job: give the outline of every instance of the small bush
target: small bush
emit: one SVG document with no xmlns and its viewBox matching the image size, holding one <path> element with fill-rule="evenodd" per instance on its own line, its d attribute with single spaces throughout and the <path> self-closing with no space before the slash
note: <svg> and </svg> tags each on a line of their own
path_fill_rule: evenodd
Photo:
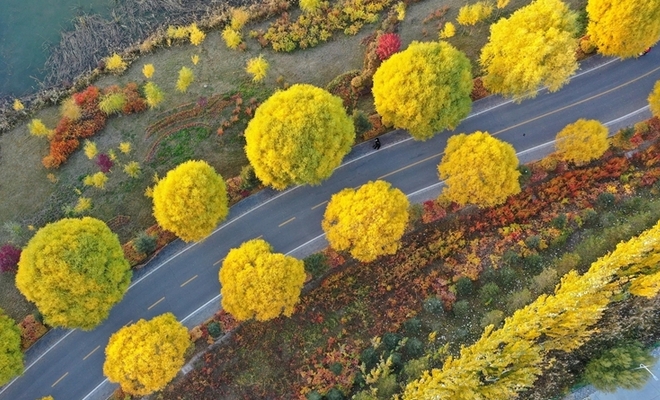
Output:
<svg viewBox="0 0 660 400">
<path fill-rule="evenodd" d="M 120 92 L 118 93 L 110 93 L 102 97 L 99 103 L 99 109 L 107 115 L 109 115 L 121 112 L 123 108 L 127 101 L 126 95 Z"/>
<path fill-rule="evenodd" d="M 489 282 L 482 286 L 479 292 L 479 297 L 483 303 L 491 303 L 498 296 L 500 292 L 500 288 L 497 284 L 493 282 Z"/>
<path fill-rule="evenodd" d="M 99 154 L 95 162 L 101 171 L 101 172 L 106 173 L 110 172 L 110 171 L 114 165 L 114 163 L 110 157 L 110 156 L 104 153 L 100 153 L 102 154 Z"/>
<path fill-rule="evenodd" d="M 397 376 L 393 374 L 388 374 L 379 378 L 375 385 L 377 389 L 378 397 L 380 399 L 391 399 L 394 394 L 400 390 L 400 388 L 396 380 Z"/>
<path fill-rule="evenodd" d="M 581 211 L 580 216 L 583 222 L 583 227 L 588 228 L 593 227 L 597 224 L 598 220 L 598 214 L 595 210 L 591 208 L 588 208 Z"/>
<path fill-rule="evenodd" d="M 260 186 L 261 182 L 256 175 L 253 166 L 249 164 L 242 167 L 240 174 L 241 182 L 241 189 L 246 190 L 250 190 Z"/>
<path fill-rule="evenodd" d="M 574 269 L 580 264 L 581 257 L 578 254 L 570 252 L 572 253 L 565 253 L 560 257 L 554 260 L 553 265 L 557 272 L 559 276 L 562 276 Z"/>
<path fill-rule="evenodd" d="M 401 46 L 401 41 L 399 37 L 396 33 L 386 33 L 378 36 L 378 42 L 377 46 L 376 53 L 381 61 L 387 60 L 389 58 L 394 54 L 400 50 Z"/>
<path fill-rule="evenodd" d="M 191 69 L 186 67 L 182 67 L 179 71 L 179 76 L 176 85 L 176 89 L 180 92 L 186 92 L 189 86 L 194 80 L 194 75 Z"/>
<path fill-rule="evenodd" d="M 655 362 L 654 358 L 642 346 L 639 342 L 628 342 L 613 348 L 606 350 L 589 362 L 586 367 L 584 374 L 584 379 L 598 389 L 607 392 L 615 392 L 618 388 L 633 389 L 641 389 L 650 377 L 649 373 L 644 369 L 637 368 L 642 364 L 651 367 Z"/>
<path fill-rule="evenodd" d="M 154 252 L 156 248 L 157 244 L 157 239 L 153 236 L 150 235 L 145 232 L 141 232 L 133 241 L 133 246 L 137 252 L 143 254 L 148 255 Z"/>
<path fill-rule="evenodd" d="M 343 369 L 343 365 L 342 364 L 338 362 L 334 362 L 329 366 L 329 370 L 335 374 L 336 376 L 340 375 Z"/>
<path fill-rule="evenodd" d="M 428 357 L 420 357 L 422 358 L 414 359 L 409 361 L 404 365 L 403 372 L 406 376 L 408 382 L 420 378 L 424 371 L 430 369 L 430 362 Z"/>
<path fill-rule="evenodd" d="M 311 274 L 315 278 L 319 277 L 325 274 L 329 268 L 329 264 L 325 255 L 321 253 L 315 253 L 303 259 L 305 271 Z"/>
<path fill-rule="evenodd" d="M 468 316 L 471 312 L 471 308 L 470 305 L 467 300 L 460 300 L 455 303 L 454 304 L 452 310 L 454 315 L 458 318 L 464 318 Z"/>
<path fill-rule="evenodd" d="M 403 325 L 405 333 L 409 336 L 416 336 L 420 334 L 422 328 L 422 324 L 421 320 L 415 317 L 412 318 L 407 320 L 403 323 Z"/>
<path fill-rule="evenodd" d="M 433 296 L 428 298 L 424 302 L 423 307 L 425 311 L 436 316 L 440 316 L 444 314 L 444 306 L 443 301 L 434 296 Z"/>
<path fill-rule="evenodd" d="M 535 275 L 539 273 L 543 270 L 543 259 L 540 255 L 536 254 L 531 254 L 524 258 L 523 259 L 523 267 L 529 275 Z"/>
<path fill-rule="evenodd" d="M 10 244 L 4 244 L 0 249 L 0 272 L 4 273 L 11 272 L 16 272 L 18 263 L 22 250 L 19 248 Z"/>
<path fill-rule="evenodd" d="M 525 165 L 520 165 L 518 168 L 519 173 L 520 171 L 519 182 L 520 186 L 523 186 L 528 182 L 532 175 L 532 172 L 530 168 Z"/>
<path fill-rule="evenodd" d="M 506 251 L 505 251 L 502 257 L 502 261 L 506 266 L 513 267 L 518 265 L 520 261 L 520 255 L 515 251 L 510 249 Z"/>
<path fill-rule="evenodd" d="M 480 323 L 480 327 L 484 328 L 490 325 L 494 325 L 496 328 L 504 319 L 504 313 L 500 310 L 492 310 L 482 317 Z"/>
<path fill-rule="evenodd" d="M 327 400 L 342 400 L 346 399 L 342 391 L 335 387 L 331 388 L 325 396 Z"/>
<path fill-rule="evenodd" d="M 557 283 L 559 283 L 559 276 L 557 270 L 553 268 L 547 268 L 539 274 L 533 278 L 534 290 L 538 293 L 548 293 L 552 292 Z"/>
<path fill-rule="evenodd" d="M 401 336 L 397 334 L 392 332 L 389 332 L 384 334 L 382 338 L 382 342 L 385 347 L 388 351 L 394 351 L 401 340 Z"/>
<path fill-rule="evenodd" d="M 210 322 L 207 326 L 207 329 L 209 334 L 212 338 L 216 339 L 222 335 L 222 329 L 219 323 L 215 321 L 212 321 L 214 322 Z"/>
<path fill-rule="evenodd" d="M 364 350 L 363 350 L 360 356 L 360 361 L 365 364 L 367 372 L 368 371 L 375 367 L 379 360 L 379 356 L 377 350 L 372 347 L 368 347 Z"/>
<path fill-rule="evenodd" d="M 424 344 L 420 339 L 414 338 L 408 338 L 404 347 L 404 351 L 409 359 L 421 357 L 424 353 Z"/>
<path fill-rule="evenodd" d="M 539 248 L 541 241 L 541 237 L 537 235 L 534 235 L 527 237 L 524 242 L 527 247 L 531 249 L 539 250 Z"/>
<path fill-rule="evenodd" d="M 531 303 L 533 299 L 531 293 L 529 289 L 523 289 L 523 290 L 513 293 L 508 298 L 506 303 L 506 307 L 507 311 L 511 314 L 517 310 L 522 308 Z"/>
<path fill-rule="evenodd" d="M 323 400 L 323 396 L 318 392 L 319 391 L 313 390 L 306 395 L 306 399 L 309 400 Z"/>
<path fill-rule="evenodd" d="M 369 120 L 367 115 L 362 111 L 357 109 L 353 111 L 352 116 L 355 128 L 356 138 L 362 138 L 363 134 L 367 132 L 373 128 L 373 126 Z"/>
<path fill-rule="evenodd" d="M 472 294 L 474 290 L 473 284 L 472 280 L 466 277 L 460 277 L 456 282 L 456 294 L 461 297 L 466 297 Z"/>
<path fill-rule="evenodd" d="M 551 220 L 551 225 L 556 228 L 559 229 L 564 229 L 567 223 L 567 218 L 566 214 L 561 214 Z"/>
<path fill-rule="evenodd" d="M 496 281 L 500 286 L 504 288 L 509 289 L 513 288 L 515 284 L 519 279 L 518 275 L 514 269 L 509 266 L 505 266 L 497 270 Z"/>
<path fill-rule="evenodd" d="M 597 198 L 596 203 L 597 208 L 598 208 L 602 210 L 607 210 L 611 208 L 615 205 L 616 201 L 614 194 L 607 192 L 602 192 L 604 193 L 599 194 Z"/>
</svg>

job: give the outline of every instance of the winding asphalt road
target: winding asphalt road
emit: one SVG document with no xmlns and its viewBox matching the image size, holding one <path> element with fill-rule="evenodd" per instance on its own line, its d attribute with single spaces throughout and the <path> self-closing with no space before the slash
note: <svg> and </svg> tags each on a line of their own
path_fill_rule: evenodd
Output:
<svg viewBox="0 0 660 400">
<path fill-rule="evenodd" d="M 372 151 L 369 143 L 356 146 L 330 179 L 317 187 L 301 186 L 279 193 L 267 190 L 232 207 L 228 218 L 206 241 L 187 245 L 176 241 L 145 268 L 134 275 L 132 286 L 104 323 L 91 332 L 53 330 L 28 351 L 26 358 L 26 370 L 24 374 L 0 389 L 0 400 L 33 400 L 51 394 L 56 400 L 103 399 L 116 387 L 105 380 L 102 371 L 104 352 L 109 336 L 123 326 L 143 318 L 148 319 L 166 312 L 172 312 L 189 327 L 219 307 L 219 292 L 218 271 L 221 261 L 230 249 L 250 239 L 260 237 L 272 244 L 276 251 L 302 257 L 323 246 L 324 242 L 320 222 L 327 202 L 331 195 L 347 187 L 356 187 L 370 180 L 381 179 L 387 180 L 417 201 L 434 197 L 439 187 L 436 169 L 450 132 L 444 132 L 425 142 L 412 141 L 404 132 L 394 132 L 382 137 L 382 149 Z M 627 125 L 648 116 L 647 98 L 655 82 L 660 79 L 660 47 L 643 58 L 625 61 L 593 57 L 583 63 L 581 69 L 568 85 L 556 93 L 540 92 L 537 98 L 518 104 L 495 97 L 491 97 L 475 103 L 473 113 L 454 131 L 470 133 L 477 130 L 487 131 L 512 144 L 520 154 L 533 158 L 529 149 L 544 151 L 560 129 L 580 118 L 587 118 Z"/>
</svg>

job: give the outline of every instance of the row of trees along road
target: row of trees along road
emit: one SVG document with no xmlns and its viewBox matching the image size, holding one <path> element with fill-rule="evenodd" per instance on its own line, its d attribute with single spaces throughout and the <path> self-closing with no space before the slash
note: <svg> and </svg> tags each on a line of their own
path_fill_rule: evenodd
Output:
<svg viewBox="0 0 660 400">
<path fill-rule="evenodd" d="M 37 306 L 47 324 L 58 327 L 92 329 L 106 318 L 112 306 L 121 300 L 130 282 L 131 272 L 117 238 L 102 221 L 87 217 L 80 219 L 66 219 L 41 227 L 21 253 L 16 280 L 17 288 Z M 259 107 L 246 130 L 246 154 L 260 182 L 281 190 L 293 184 L 318 184 L 330 175 L 350 149 L 356 136 L 353 124 L 338 98 L 310 85 L 294 85 L 287 90 L 276 93 Z M 373 77 L 374 105 L 386 124 L 408 130 L 415 139 L 426 140 L 439 131 L 457 126 L 471 109 L 472 72 L 467 56 L 446 42 L 415 43 L 383 62 Z M 576 70 L 576 14 L 559 0 L 537 0 L 492 24 L 490 37 L 479 58 L 484 84 L 490 91 L 520 100 L 534 95 L 541 84 L 557 91 Z M 223 286 L 223 305 L 240 320 L 253 318 L 264 320 L 291 313 L 300 293 L 305 272 L 300 261 L 276 253 L 265 241 L 253 241 L 231 251 L 219 276 Z M 402 193 L 385 182 L 370 182 L 357 190 L 347 189 L 335 195 L 328 205 L 322 226 L 333 248 L 349 251 L 356 259 L 367 261 L 395 252 L 408 219 L 408 203 Z M 437 169 L 447 185 L 444 195 L 460 204 L 471 202 L 481 206 L 496 205 L 521 189 L 517 185 L 517 161 L 510 146 L 482 132 L 450 138 L 446 154 Z M 162 387 L 180 366 L 187 343 L 178 324 L 170 315 L 126 327 L 113 336 L 106 351 L 108 357 L 104 371 L 130 393 L 144 394 Z M 190 161 L 169 172 L 153 189 L 154 216 L 159 224 L 186 241 L 202 240 L 227 216 L 228 206 L 224 180 L 204 161 Z M 604 55 L 633 57 L 660 38 L 660 0 L 650 0 L 631 6 L 631 1 L 589 0 L 587 4 L 589 41 Z M 558 150 L 576 164 L 600 156 L 604 150 L 603 127 L 596 122 L 577 121 L 558 136 Z M 5 350 L 0 358 L 0 385 L 23 371 L 18 330 L 2 315 L 2 344 Z M 538 344 L 519 341 L 516 348 L 497 345 L 493 349 L 524 354 L 534 376 L 538 370 Z M 466 151 L 481 158 L 497 160 L 489 169 L 478 169 L 474 162 L 463 165 Z M 167 361 L 138 365 L 147 351 L 167 355 Z M 660 83 L 649 99 L 654 115 L 660 114 Z M 276 292 L 279 300 L 271 305 L 263 304 L 263 299 Z M 488 331 L 483 338 L 507 334 Z M 128 343 L 131 336 L 142 338 L 139 343 Z M 426 381 L 437 381 L 435 371 Z M 269 278 L 257 280 L 259 273 Z"/>
</svg>

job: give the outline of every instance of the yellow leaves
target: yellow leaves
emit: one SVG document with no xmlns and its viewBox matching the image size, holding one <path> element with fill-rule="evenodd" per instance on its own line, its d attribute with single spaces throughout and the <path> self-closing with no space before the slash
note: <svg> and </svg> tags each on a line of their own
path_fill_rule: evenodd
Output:
<svg viewBox="0 0 660 400">
<path fill-rule="evenodd" d="M 87 175 L 83 180 L 83 184 L 86 186 L 92 186 L 97 188 L 104 189 L 106 183 L 108 179 L 107 175 L 102 172 L 98 172 L 92 175 Z"/>
<path fill-rule="evenodd" d="M 239 31 L 234 29 L 230 26 L 227 26 L 222 33 L 223 40 L 224 40 L 227 47 L 231 49 L 236 49 L 241 44 L 242 40 L 241 35 Z"/>
<path fill-rule="evenodd" d="M 111 93 L 105 95 L 101 97 L 99 104 L 99 109 L 108 115 L 120 112 L 123 108 L 126 103 L 127 99 L 125 94 L 121 92 Z"/>
<path fill-rule="evenodd" d="M 460 8 L 457 18 L 457 22 L 461 25 L 475 25 L 479 22 L 487 18 L 492 14 L 493 10 L 493 6 L 489 3 L 485 1 L 480 1 L 472 5 L 466 5 Z"/>
<path fill-rule="evenodd" d="M 405 18 L 406 12 L 406 4 L 403 2 L 398 2 L 395 7 L 395 11 L 397 15 L 397 20 L 402 22 Z"/>
<path fill-rule="evenodd" d="M 153 64 L 148 63 L 150 64 L 145 64 L 143 67 L 142 72 L 145 77 L 145 78 L 150 79 L 153 75 L 155 71 Z"/>
<path fill-rule="evenodd" d="M 199 29 L 195 23 L 193 23 L 189 28 L 189 33 L 190 41 L 193 45 L 197 46 L 201 44 L 204 40 L 206 36 L 204 32 Z"/>
<path fill-rule="evenodd" d="M 180 26 L 168 26 L 167 32 L 166 33 L 168 38 L 173 39 L 184 39 L 188 37 L 189 35 L 189 29 L 188 27 Z"/>
<path fill-rule="evenodd" d="M 416 140 L 425 140 L 431 137 L 438 131 L 456 126 L 469 113 L 471 106 L 470 94 L 473 86 L 470 62 L 464 54 L 446 42 L 433 42 L 425 43 L 413 42 L 406 50 L 396 53 L 380 65 L 373 78 L 373 91 L 375 108 L 382 118 L 384 124 L 408 130 Z"/>
<path fill-rule="evenodd" d="M 587 32 L 591 40 L 598 48 L 599 53 L 608 56 L 616 56 L 624 58 L 635 57 L 643 50 L 654 45 L 660 36 L 660 6 L 656 0 L 648 1 L 623 0 L 619 1 L 605 0 L 588 0 L 586 10 L 589 17 Z"/>
<path fill-rule="evenodd" d="M 21 333 L 14 320 L 8 316 L 0 308 L 0 385 L 4 385 L 16 376 L 23 373 L 23 354 L 21 350 Z"/>
<path fill-rule="evenodd" d="M 92 208 L 92 201 L 90 198 L 84 197 L 79 197 L 79 198 L 76 204 L 73 209 L 73 211 L 77 214 L 81 214 L 86 211 Z"/>
<path fill-rule="evenodd" d="M 577 31 L 576 14 L 572 11 L 561 0 L 536 0 L 530 4 L 517 10 L 508 18 L 503 18 L 491 26 L 491 33 L 488 43 L 483 47 L 480 57 L 480 63 L 486 74 L 483 79 L 484 86 L 491 92 L 513 97 L 517 100 L 534 97 L 540 85 L 546 85 L 550 91 L 555 91 L 562 87 L 578 68 L 575 53 L 577 42 L 575 36 Z"/>
<path fill-rule="evenodd" d="M 504 8 L 509 4 L 510 0 L 497 0 L 496 8 L 500 9 Z"/>
<path fill-rule="evenodd" d="M 141 167 L 137 161 L 131 161 L 124 166 L 123 171 L 128 175 L 133 178 L 135 178 L 139 177 L 141 171 Z"/>
<path fill-rule="evenodd" d="M 305 278 L 304 263 L 292 257 L 277 253 L 272 253 L 272 247 L 266 242 L 260 239 L 256 239 L 244 243 L 238 248 L 230 250 L 223 263 L 219 273 L 219 277 L 221 285 L 222 307 L 239 320 L 255 319 L 259 321 L 266 321 L 282 315 L 291 316 L 299 299 Z"/>
<path fill-rule="evenodd" d="M 131 143 L 129 142 L 121 142 L 119 145 L 119 149 L 121 153 L 126 154 L 130 153 L 132 149 Z"/>
<path fill-rule="evenodd" d="M 84 152 L 87 158 L 91 160 L 92 159 L 98 154 L 98 149 L 95 143 L 91 141 L 87 140 L 84 143 Z"/>
<path fill-rule="evenodd" d="M 262 55 L 258 56 L 247 61 L 246 71 L 253 76 L 253 82 L 261 82 L 265 77 L 269 68 L 268 62 L 264 59 Z"/>
<path fill-rule="evenodd" d="M 53 134 L 53 130 L 47 128 L 40 119 L 32 119 L 28 126 L 29 131 L 31 135 L 38 136 L 42 136 L 49 137 Z"/>
<path fill-rule="evenodd" d="M 333 195 L 326 209 L 322 223 L 323 229 L 331 246 L 337 250 L 349 250 L 353 257 L 364 262 L 371 262 L 379 256 L 389 254 L 395 254 L 398 248 L 400 239 L 404 232 L 409 218 L 408 211 L 409 202 L 405 194 L 398 189 L 392 188 L 390 184 L 384 181 L 374 181 L 363 185 L 358 189 L 345 189 L 338 193 Z"/>
<path fill-rule="evenodd" d="M 21 111 L 25 108 L 23 104 L 19 99 L 15 99 L 13 103 L 12 107 L 14 111 Z"/>
<path fill-rule="evenodd" d="M 186 67 L 182 67 L 179 71 L 179 76 L 176 85 L 177 90 L 180 92 L 186 92 L 189 86 L 194 80 L 194 75 L 191 69 Z"/>
<path fill-rule="evenodd" d="M 193 64 L 193 65 L 197 65 L 200 59 L 199 55 L 196 54 L 191 56 L 191 60 Z"/>
<path fill-rule="evenodd" d="M 299 0 L 299 6 L 304 13 L 313 13 L 317 11 L 320 7 L 322 2 L 320 1 L 322 0 Z"/>
<path fill-rule="evenodd" d="M 509 196 L 520 192 L 518 162 L 514 148 L 510 144 L 496 139 L 486 132 L 477 131 L 470 135 L 462 134 L 453 136 L 448 140 L 444 155 L 438 167 L 440 179 L 446 180 L 443 195 L 461 205 L 470 204 L 475 204 L 481 207 L 488 207 L 503 203 Z"/>
<path fill-rule="evenodd" d="M 225 218 L 228 212 L 228 205 L 225 182 L 222 178 L 210 165 L 203 161 L 188 161 L 168 172 L 165 178 L 161 179 L 153 190 L 153 212 L 157 222 L 162 227 L 174 233 L 183 240 L 187 242 L 200 240 L 211 234 L 219 221 Z"/>
<path fill-rule="evenodd" d="M 655 84 L 651 93 L 648 98 L 650 109 L 653 115 L 660 118 L 660 80 L 655 83 Z"/>
<path fill-rule="evenodd" d="M 247 157 L 260 181 L 279 190 L 283 189 L 292 184 L 318 184 L 331 175 L 352 146 L 355 135 L 355 129 L 352 120 L 346 113 L 341 100 L 322 89 L 306 84 L 297 84 L 285 90 L 276 92 L 256 109 L 254 118 L 249 122 L 245 132 Z"/>
<path fill-rule="evenodd" d="M 568 125 L 557 134 L 555 145 L 561 159 L 573 162 L 577 165 L 580 165 L 601 157 L 609 147 L 608 132 L 608 128 L 598 121 L 593 120 L 580 119 L 574 123 Z"/>
<path fill-rule="evenodd" d="M 158 106 L 164 99 L 164 95 L 162 91 L 155 83 L 151 82 L 147 82 L 144 87 L 145 94 L 147 103 L 152 109 Z"/>
<path fill-rule="evenodd" d="M 105 59 L 106 69 L 114 73 L 119 74 L 125 71 L 127 67 L 127 63 L 123 60 L 121 56 L 114 52 L 113 55 Z"/>
<path fill-rule="evenodd" d="M 69 119 L 72 121 L 77 121 L 81 116 L 81 111 L 80 107 L 76 104 L 74 99 L 70 97 L 63 101 L 60 108 L 60 112 L 61 116 Z"/>
<path fill-rule="evenodd" d="M 236 31 L 240 31 L 244 25 L 248 22 L 250 18 L 250 14 L 246 9 L 242 8 L 233 8 L 231 15 L 231 23 L 230 25 L 232 29 Z"/>
<path fill-rule="evenodd" d="M 447 39 L 452 37 L 455 35 L 456 29 L 454 24 L 450 22 L 446 22 L 442 29 L 439 33 L 439 38 L 442 39 Z"/>
<path fill-rule="evenodd" d="M 187 330 L 170 312 L 156 317 L 148 321 L 141 319 L 136 323 L 122 328 L 111 336 L 105 350 L 106 358 L 103 367 L 103 371 L 110 381 L 120 384 L 124 392 L 133 395 L 144 396 L 163 388 L 174 378 L 183 365 L 185 352 L 192 345 Z"/>
<path fill-rule="evenodd" d="M 38 230 L 24 249 L 20 259 L 16 280 L 17 287 L 29 300 L 35 303 L 48 325 L 72 328 L 92 329 L 106 318 L 112 306 L 122 298 L 130 282 L 131 272 L 117 237 L 102 221 L 88 217 L 80 219 L 64 219 L 45 226 Z"/>
</svg>

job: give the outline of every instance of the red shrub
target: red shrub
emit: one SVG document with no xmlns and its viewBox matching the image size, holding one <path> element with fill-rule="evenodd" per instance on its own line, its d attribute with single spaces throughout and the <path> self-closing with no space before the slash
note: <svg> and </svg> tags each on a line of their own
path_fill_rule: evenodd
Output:
<svg viewBox="0 0 660 400">
<path fill-rule="evenodd" d="M 43 324 L 36 320 L 33 315 L 27 315 L 23 320 L 18 326 L 21 333 L 21 345 L 24 350 L 28 348 L 47 332 L 47 328 Z"/>
<path fill-rule="evenodd" d="M 107 154 L 102 153 L 98 155 L 96 162 L 97 165 L 103 173 L 108 173 L 114 165 L 114 163 Z"/>
<path fill-rule="evenodd" d="M 400 50 L 401 45 L 401 41 L 398 35 L 394 33 L 388 33 L 381 35 L 378 39 L 378 44 L 376 52 L 381 61 L 383 61 L 387 59 Z"/>
<path fill-rule="evenodd" d="M 0 272 L 16 272 L 17 265 L 22 251 L 21 249 L 10 244 L 4 244 L 0 249 Z"/>
<path fill-rule="evenodd" d="M 76 104 L 82 107 L 90 103 L 94 103 L 98 102 L 100 91 L 98 87 L 92 85 L 83 91 L 75 93 L 73 97 Z"/>
</svg>

